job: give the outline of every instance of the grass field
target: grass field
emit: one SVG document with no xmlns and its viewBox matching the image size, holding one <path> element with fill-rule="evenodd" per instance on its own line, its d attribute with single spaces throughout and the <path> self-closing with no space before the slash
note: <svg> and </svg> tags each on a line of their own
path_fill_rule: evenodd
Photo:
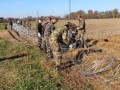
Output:
<svg viewBox="0 0 120 90">
<path fill-rule="evenodd" d="M 80 70 L 76 67 L 74 66 L 60 73 L 57 73 L 54 69 L 54 63 L 50 62 L 47 61 L 45 57 L 45 53 L 39 51 L 39 49 L 35 46 L 33 46 L 28 43 L 25 44 L 21 42 L 19 42 L 15 40 L 10 36 L 9 35 L 6 30 L 0 30 L 0 90 L 102 90 L 100 89 L 107 90 L 119 90 L 120 86 L 120 74 L 118 74 L 118 78 L 114 81 L 109 83 L 102 83 L 95 78 L 97 77 L 86 77 L 80 74 Z M 87 30 L 86 34 L 86 38 L 92 38 L 94 43 L 94 41 L 99 41 L 94 45 L 101 48 L 109 53 L 109 54 L 115 56 L 119 61 L 120 57 L 119 53 L 120 51 L 120 19 L 88 19 L 90 20 L 86 20 L 86 30 Z M 70 20 L 60 20 L 56 25 L 57 28 L 65 24 Z M 72 57 L 72 55 L 76 53 L 76 51 L 72 52 L 68 52 L 69 56 Z M 76 20 L 72 20 L 70 21 L 76 24 L 77 25 L 78 24 Z M 35 22 L 32 22 L 32 28 L 35 28 Z M 108 42 L 105 42 L 104 39 L 108 39 Z M 64 56 L 66 55 L 65 53 Z"/>
<path fill-rule="evenodd" d="M 61 85 L 60 79 L 61 79 L 59 75 L 53 75 L 52 72 L 53 71 L 50 67 L 49 70 L 45 70 L 42 66 L 40 62 L 43 60 L 44 60 L 45 56 L 43 52 L 40 52 L 38 48 L 35 47 L 30 45 L 26 45 L 14 42 L 10 42 L 7 38 L 0 37 L 0 90 L 59 90 L 57 89 L 62 88 Z M 7 58 L 9 59 L 4 59 Z"/>
<path fill-rule="evenodd" d="M 0 30 L 2 30 L 6 28 L 4 27 L 8 24 L 6 23 L 0 23 Z"/>
</svg>

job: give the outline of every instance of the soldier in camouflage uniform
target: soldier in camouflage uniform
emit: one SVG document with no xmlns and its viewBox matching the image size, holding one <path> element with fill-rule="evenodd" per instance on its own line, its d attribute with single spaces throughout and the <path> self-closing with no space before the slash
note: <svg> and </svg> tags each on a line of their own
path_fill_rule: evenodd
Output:
<svg viewBox="0 0 120 90">
<path fill-rule="evenodd" d="M 86 31 L 85 26 L 85 19 L 81 18 L 83 17 L 81 16 L 78 17 L 79 25 L 77 29 L 78 30 L 77 33 L 76 40 L 80 40 L 81 42 L 81 46 L 84 46 L 84 35 Z"/>
<path fill-rule="evenodd" d="M 51 17 L 48 17 L 43 25 L 43 29 L 42 32 L 43 30 L 43 34 L 42 45 L 42 49 L 45 50 L 43 51 L 47 53 L 46 50 L 46 46 L 44 36 L 45 29 L 47 24 L 50 22 L 51 22 Z"/>
<path fill-rule="evenodd" d="M 51 34 L 55 29 L 55 28 L 54 24 L 57 23 L 58 19 L 54 17 L 54 18 L 51 19 L 51 22 L 48 23 L 45 28 L 44 35 L 44 39 L 46 47 L 46 51 L 48 59 L 53 57 L 50 45 L 49 40 Z"/>
<path fill-rule="evenodd" d="M 69 26 L 68 35 L 67 39 L 68 37 L 69 44 L 71 44 L 75 42 L 76 40 L 75 39 L 77 32 L 76 25 L 73 23 L 69 22 L 67 23 Z"/>
<path fill-rule="evenodd" d="M 69 29 L 68 32 L 68 37 L 67 38 L 69 42 L 72 37 L 72 29 Z M 72 22 L 67 22 L 67 23 L 70 28 L 71 23 Z"/>
<path fill-rule="evenodd" d="M 9 20 L 10 30 L 14 29 L 11 27 L 13 27 L 13 23 L 12 19 Z"/>
<path fill-rule="evenodd" d="M 54 31 L 51 35 L 49 41 L 50 41 L 50 45 L 52 50 L 53 56 L 56 63 L 56 69 L 59 69 L 60 67 L 61 62 L 62 58 L 62 55 L 59 43 L 62 43 L 63 42 L 67 44 L 68 43 L 67 40 L 67 35 L 68 29 L 65 25 L 64 27 L 62 27 Z"/>
<path fill-rule="evenodd" d="M 50 37 L 49 42 L 50 40 L 50 45 L 52 50 L 53 56 L 56 63 L 56 69 L 59 70 L 61 69 L 61 66 L 60 66 L 62 58 L 62 54 L 60 46 L 60 43 L 63 43 L 67 45 L 69 44 L 69 42 L 67 38 L 68 34 L 69 26 L 69 24 L 64 25 L 66 26 L 61 27 L 58 29 L 54 31 L 53 32 Z"/>
</svg>

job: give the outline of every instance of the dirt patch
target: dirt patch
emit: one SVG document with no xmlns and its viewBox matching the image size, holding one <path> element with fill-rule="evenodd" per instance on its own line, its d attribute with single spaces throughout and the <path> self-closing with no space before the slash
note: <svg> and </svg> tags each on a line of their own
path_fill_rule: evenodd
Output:
<svg viewBox="0 0 120 90">
<path fill-rule="evenodd" d="M 0 33 L 0 37 L 3 38 L 9 39 L 11 42 L 22 42 L 22 38 L 20 37 L 16 31 L 10 30 L 2 30 Z"/>
<path fill-rule="evenodd" d="M 13 30 L 2 30 L 0 33 L 0 38 L 4 38 L 10 40 L 12 42 L 18 43 L 31 44 L 31 41 L 29 41 L 26 39 L 22 37 L 21 36 L 17 31 Z"/>
</svg>

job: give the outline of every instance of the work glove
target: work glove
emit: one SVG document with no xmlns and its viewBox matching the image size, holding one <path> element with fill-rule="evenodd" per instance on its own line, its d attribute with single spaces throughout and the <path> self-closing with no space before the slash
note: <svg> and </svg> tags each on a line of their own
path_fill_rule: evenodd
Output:
<svg viewBox="0 0 120 90">
<path fill-rule="evenodd" d="M 72 49 L 73 47 L 72 43 L 71 45 L 70 43 L 69 48 Z"/>
<path fill-rule="evenodd" d="M 37 33 L 38 37 L 42 38 L 41 37 L 41 34 L 39 33 Z"/>
</svg>

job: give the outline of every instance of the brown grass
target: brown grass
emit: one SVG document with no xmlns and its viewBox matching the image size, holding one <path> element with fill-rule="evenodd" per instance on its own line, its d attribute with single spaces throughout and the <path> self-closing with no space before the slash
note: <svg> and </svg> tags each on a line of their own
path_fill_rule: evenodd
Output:
<svg viewBox="0 0 120 90">
<path fill-rule="evenodd" d="M 69 86 L 74 90 L 119 90 L 120 88 L 120 67 L 116 72 L 116 65 L 117 67 L 120 63 L 120 54 L 119 56 L 120 48 L 120 19 L 93 19 L 91 20 L 86 20 L 86 24 L 87 24 L 86 28 L 87 32 L 85 37 L 87 38 L 91 38 L 93 40 L 88 44 L 93 44 L 93 46 L 96 46 L 104 50 L 109 54 L 105 55 L 100 55 L 99 53 L 95 53 L 91 54 L 88 56 L 84 56 L 83 60 L 84 59 L 88 59 L 80 64 L 79 63 L 79 68 L 74 65 L 58 73 L 63 76 L 62 83 Z M 82 67 L 86 67 L 91 61 L 92 59 L 92 62 L 96 62 L 103 58 L 105 58 L 109 56 L 107 55 L 111 55 L 115 57 L 117 61 L 116 62 L 110 69 L 95 76 L 85 76 L 81 73 L 81 69 Z M 72 59 L 82 50 L 80 49 L 73 49 L 68 52 L 64 54 L 63 53 L 63 58 L 62 63 L 65 64 L 71 59 Z M 50 74 L 58 75 L 54 69 L 55 63 L 54 61 L 48 62 L 45 57 L 40 63 L 42 63 L 44 69 L 49 71 L 50 70 L 54 71 Z M 109 78 L 115 75 L 116 73 L 116 79 L 111 81 L 112 82 L 104 83 L 104 81 L 109 80 Z M 59 21 L 56 26 L 58 27 L 63 25 L 68 21 Z M 109 60 L 108 62 L 103 63 L 99 66 L 95 68 L 98 69 L 110 63 Z M 7 36 L 5 35 L 9 32 L 5 32 L 4 31 L 3 36 Z M 73 22 L 77 24 L 77 21 L 71 21 Z M 12 77 L 12 73 L 11 71 L 11 75 Z M 14 75 L 13 77 L 15 77 Z M 95 42 L 97 43 L 94 43 Z"/>
</svg>

